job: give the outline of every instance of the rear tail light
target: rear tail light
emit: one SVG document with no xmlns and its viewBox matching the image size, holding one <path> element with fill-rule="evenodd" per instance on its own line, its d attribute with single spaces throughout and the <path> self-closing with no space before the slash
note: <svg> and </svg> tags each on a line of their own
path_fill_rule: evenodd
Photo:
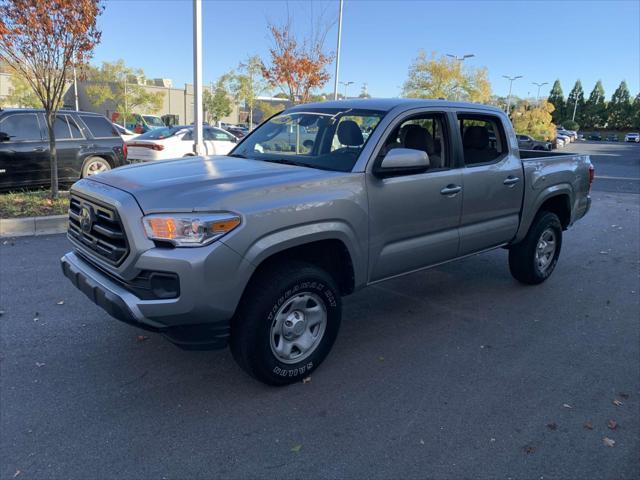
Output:
<svg viewBox="0 0 640 480">
<path fill-rule="evenodd" d="M 127 145 L 125 142 L 123 145 L 122 151 L 123 150 L 124 159 L 126 160 L 128 156 L 128 150 Z"/>
<path fill-rule="evenodd" d="M 133 147 L 146 148 L 151 149 L 155 151 L 160 151 L 164 150 L 165 146 L 160 144 L 144 143 L 130 143 L 129 146 Z"/>
<path fill-rule="evenodd" d="M 595 176 L 595 169 L 593 165 L 591 165 L 593 164 L 589 165 L 589 190 L 590 192 Z"/>
</svg>

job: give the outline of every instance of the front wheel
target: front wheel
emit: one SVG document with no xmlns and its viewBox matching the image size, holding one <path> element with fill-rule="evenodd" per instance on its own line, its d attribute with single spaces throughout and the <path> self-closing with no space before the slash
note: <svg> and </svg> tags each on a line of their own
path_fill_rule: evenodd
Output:
<svg viewBox="0 0 640 480">
<path fill-rule="evenodd" d="M 557 214 L 543 211 L 536 216 L 525 238 L 519 243 L 511 247 L 509 251 L 509 265 L 512 276 L 522 283 L 529 284 L 538 284 L 543 282 L 551 275 L 557 263 L 562 243 L 562 226 Z"/>
<path fill-rule="evenodd" d="M 341 319 L 341 298 L 335 282 L 325 271 L 310 264 L 299 262 L 292 262 L 284 265 L 268 268 L 257 274 L 245 292 L 238 312 L 232 323 L 230 344 L 233 356 L 241 367 L 256 379 L 271 385 L 284 385 L 296 382 L 306 377 L 326 358 L 337 336 Z"/>
</svg>

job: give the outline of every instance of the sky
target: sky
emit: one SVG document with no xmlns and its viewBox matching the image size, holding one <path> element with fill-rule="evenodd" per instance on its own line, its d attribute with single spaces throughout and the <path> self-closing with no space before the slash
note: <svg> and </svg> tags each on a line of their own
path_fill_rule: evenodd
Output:
<svg viewBox="0 0 640 480">
<path fill-rule="evenodd" d="M 364 82 L 373 97 L 398 97 L 410 65 L 422 48 L 429 53 L 462 55 L 475 54 L 464 62 L 473 67 L 487 67 L 494 94 L 507 96 L 510 83 L 501 76 L 524 76 L 513 83 L 513 94 L 521 97 L 535 96 L 538 90 L 531 82 L 549 82 L 540 91 L 545 96 L 555 79 L 560 79 L 566 97 L 577 79 L 581 79 L 586 97 L 598 80 L 602 80 L 608 99 L 622 80 L 626 80 L 633 97 L 640 91 L 640 0 L 610 1 L 530 1 L 508 0 L 496 1 L 344 0 L 340 80 L 355 82 L 349 87 L 348 96 L 358 94 Z M 129 66 L 142 68 L 148 78 L 170 78 L 178 88 L 193 81 L 192 32 L 192 0 L 106 0 L 104 14 L 98 19 L 103 39 L 95 51 L 93 64 L 123 58 Z M 326 37 L 325 51 L 336 52 L 338 1 L 203 0 L 203 78 L 205 83 L 213 81 L 252 54 L 267 60 L 270 44 L 267 26 L 269 22 L 279 24 L 291 17 L 296 33 L 307 37 L 317 22 L 333 23 Z M 334 64 L 327 68 L 332 77 L 322 91 L 333 91 Z"/>
</svg>

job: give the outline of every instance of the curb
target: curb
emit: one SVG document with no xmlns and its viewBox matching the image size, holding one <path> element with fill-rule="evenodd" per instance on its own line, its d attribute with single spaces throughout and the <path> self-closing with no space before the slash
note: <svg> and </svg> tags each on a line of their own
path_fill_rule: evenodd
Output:
<svg viewBox="0 0 640 480">
<path fill-rule="evenodd" d="M 57 215 L 53 216 L 28 217 L 7 219 L 0 219 L 0 238 L 5 237 L 10 237 L 33 236 L 64 233 L 67 231 L 68 219 L 68 215 Z"/>
</svg>

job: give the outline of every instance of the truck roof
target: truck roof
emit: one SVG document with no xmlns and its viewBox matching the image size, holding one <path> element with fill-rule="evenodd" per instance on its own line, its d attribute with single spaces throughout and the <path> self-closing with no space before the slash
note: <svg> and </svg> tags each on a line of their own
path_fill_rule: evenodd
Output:
<svg viewBox="0 0 640 480">
<path fill-rule="evenodd" d="M 439 107 L 470 108 L 498 112 L 502 112 L 502 110 L 493 106 L 475 103 L 465 102 L 459 102 L 437 99 L 392 98 L 376 98 L 374 99 L 358 99 L 336 100 L 304 104 L 292 107 L 287 110 L 302 110 L 310 108 L 340 108 L 369 109 L 374 110 L 389 111 L 397 107 L 406 107 L 406 109 L 425 107 Z"/>
</svg>

